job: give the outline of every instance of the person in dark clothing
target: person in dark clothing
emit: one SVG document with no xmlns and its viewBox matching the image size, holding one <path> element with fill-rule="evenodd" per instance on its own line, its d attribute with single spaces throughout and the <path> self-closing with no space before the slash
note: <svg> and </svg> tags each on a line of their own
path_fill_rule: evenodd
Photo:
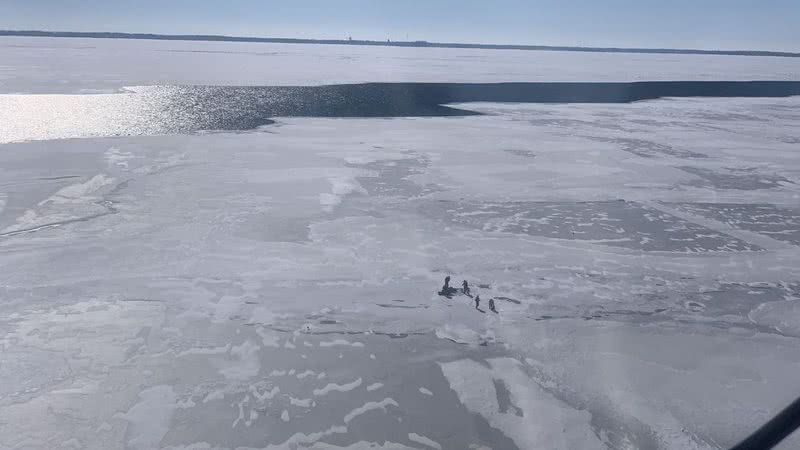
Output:
<svg viewBox="0 0 800 450">
<path fill-rule="evenodd" d="M 470 289 L 467 280 L 464 280 L 462 284 L 462 292 L 466 295 L 470 295 Z"/>
<path fill-rule="evenodd" d="M 444 282 L 444 284 L 442 288 L 438 293 L 439 295 L 444 296 L 450 298 L 457 292 L 457 289 L 449 285 L 450 280 L 450 276 L 446 276 Z"/>
<path fill-rule="evenodd" d="M 497 313 L 498 313 L 495 307 L 495 303 L 493 298 L 489 300 L 489 308 L 492 312 Z"/>
<path fill-rule="evenodd" d="M 479 309 L 480 303 L 480 297 L 478 294 L 475 298 L 475 308 L 478 309 Z"/>
</svg>

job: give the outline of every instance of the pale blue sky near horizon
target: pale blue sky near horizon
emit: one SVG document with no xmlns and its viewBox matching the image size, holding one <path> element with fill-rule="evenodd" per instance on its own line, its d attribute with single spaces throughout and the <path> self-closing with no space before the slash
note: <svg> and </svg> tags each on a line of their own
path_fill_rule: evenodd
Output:
<svg viewBox="0 0 800 450">
<path fill-rule="evenodd" d="M 0 0 L 0 29 L 30 29 L 56 31 L 108 31 L 177 34 L 215 34 L 267 37 L 383 39 L 450 42 L 601 46 L 800 51 L 800 0 L 607 0 L 603 2 L 588 0 L 408 0 L 398 1 L 364 0 L 302 0 L 280 1 L 258 0 L 118 0 Z"/>
</svg>

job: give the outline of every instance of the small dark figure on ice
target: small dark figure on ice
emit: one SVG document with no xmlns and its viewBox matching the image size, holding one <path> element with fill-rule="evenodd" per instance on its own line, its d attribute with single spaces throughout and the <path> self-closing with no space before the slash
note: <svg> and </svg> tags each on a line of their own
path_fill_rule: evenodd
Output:
<svg viewBox="0 0 800 450">
<path fill-rule="evenodd" d="M 480 297 L 478 294 L 475 298 L 475 308 L 477 309 L 481 309 L 479 308 L 480 304 Z"/>
<path fill-rule="evenodd" d="M 467 280 L 464 280 L 462 284 L 462 291 L 465 295 L 469 296 L 470 294 L 470 289 Z"/>
<path fill-rule="evenodd" d="M 494 300 L 493 298 L 489 300 L 489 308 L 492 312 L 497 313 L 499 312 L 496 309 Z"/>
<path fill-rule="evenodd" d="M 457 291 L 457 289 L 449 285 L 450 280 L 450 276 L 446 276 L 444 282 L 444 284 L 442 288 L 438 293 L 439 295 L 448 297 L 449 298 L 453 296 Z"/>
</svg>

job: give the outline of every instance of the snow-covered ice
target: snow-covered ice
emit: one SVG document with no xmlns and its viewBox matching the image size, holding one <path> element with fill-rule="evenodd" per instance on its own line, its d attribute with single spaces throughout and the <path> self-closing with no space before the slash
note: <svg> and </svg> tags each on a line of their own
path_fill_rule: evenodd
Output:
<svg viewBox="0 0 800 450">
<path fill-rule="evenodd" d="M 141 400 L 125 413 L 118 416 L 130 422 L 128 429 L 129 439 L 127 443 L 128 448 L 139 450 L 151 449 L 158 446 L 163 437 L 169 430 L 171 417 L 174 413 L 175 405 L 175 395 L 171 387 L 162 385 L 146 389 L 139 394 Z"/>
<path fill-rule="evenodd" d="M 510 50 L 382 47 L 335 45 L 123 40 L 74 38 L 0 37 L 0 57 L 3 67 L 14 69 L 0 71 L 0 91 L 7 93 L 74 93 L 99 95 L 116 92 L 127 86 L 165 85 L 311 85 L 366 82 L 427 81 L 434 82 L 593 81 L 683 80 L 794 80 L 800 72 L 799 58 L 697 55 L 599 53 Z"/>
<path fill-rule="evenodd" d="M 0 143 L 0 448 L 329 449 L 727 448 L 800 394 L 800 157 L 800 97 L 735 99 L 673 98 L 627 104 L 464 104 L 457 107 L 483 112 L 482 116 L 379 119 L 274 118 L 277 123 L 251 131 L 58 139 Z M 793 79 L 799 72 L 796 59 L 703 56 L 575 54 L 501 51 L 294 46 L 245 44 L 1 38 L 0 61 L 16 70 L 0 72 L 3 92 L 76 93 L 158 83 L 265 84 L 392 80 L 500 81 L 642 79 Z M 461 294 L 449 299 L 436 295 L 448 273 L 456 286 L 467 278 L 484 312 Z M 33 64 L 35 55 L 64 70 L 47 72 Z M 214 55 L 219 71 L 196 70 Z M 104 67 L 86 67 L 90 58 L 108 62 Z M 317 59 L 332 66 L 327 72 L 314 69 Z M 488 311 L 488 299 L 494 299 L 499 314 Z M 800 446 L 796 435 L 781 448 Z"/>
</svg>

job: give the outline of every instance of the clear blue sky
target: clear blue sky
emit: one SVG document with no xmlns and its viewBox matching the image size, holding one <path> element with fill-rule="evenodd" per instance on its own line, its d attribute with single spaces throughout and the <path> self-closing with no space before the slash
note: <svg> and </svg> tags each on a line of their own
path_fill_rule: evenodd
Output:
<svg viewBox="0 0 800 450">
<path fill-rule="evenodd" d="M 116 31 L 176 34 L 217 34 L 280 37 L 341 38 L 349 35 L 361 39 L 427 40 L 432 41 L 564 45 L 703 48 L 800 51 L 800 0 L 481 0 L 136 0 L 0 0 L 0 29 L 35 29 L 59 31 Z"/>
</svg>

